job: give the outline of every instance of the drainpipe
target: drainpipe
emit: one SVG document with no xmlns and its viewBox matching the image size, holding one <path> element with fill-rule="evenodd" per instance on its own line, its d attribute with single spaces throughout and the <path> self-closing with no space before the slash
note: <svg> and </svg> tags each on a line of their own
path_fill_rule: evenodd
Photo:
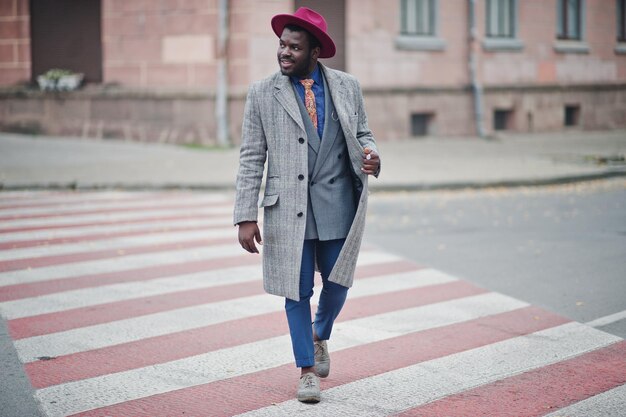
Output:
<svg viewBox="0 0 626 417">
<path fill-rule="evenodd" d="M 485 136 L 483 121 L 483 111 L 482 86 L 478 80 L 477 73 L 477 51 L 479 47 L 476 25 L 476 0 L 469 0 L 469 70 L 474 107 L 474 113 L 476 132 L 479 137 L 484 138 Z"/>
<path fill-rule="evenodd" d="M 228 21 L 229 19 L 229 0 L 219 0 L 218 21 L 218 47 L 217 56 L 218 60 L 217 65 L 217 86 L 216 93 L 215 112 L 217 131 L 217 141 L 220 146 L 230 146 L 228 103 L 228 60 L 227 49 L 229 33 Z"/>
</svg>

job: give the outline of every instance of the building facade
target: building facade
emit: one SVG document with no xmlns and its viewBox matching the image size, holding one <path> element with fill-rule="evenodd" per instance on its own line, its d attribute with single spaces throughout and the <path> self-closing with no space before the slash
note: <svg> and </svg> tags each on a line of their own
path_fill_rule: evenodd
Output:
<svg viewBox="0 0 626 417">
<path fill-rule="evenodd" d="M 273 15 L 308 5 L 325 15 L 340 54 L 323 63 L 354 74 L 362 84 L 371 128 L 380 141 L 435 136 L 489 135 L 499 131 L 527 132 L 572 129 L 610 129 L 626 127 L 626 0 L 118 0 L 0 0 L 0 128 L 4 130 L 145 141 L 215 144 L 223 131 L 232 143 L 238 142 L 247 85 L 278 70 L 275 55 L 277 40 L 268 23 Z M 38 91 L 36 78 L 51 68 L 65 69 L 84 74 L 86 86 L 74 92 Z"/>
</svg>

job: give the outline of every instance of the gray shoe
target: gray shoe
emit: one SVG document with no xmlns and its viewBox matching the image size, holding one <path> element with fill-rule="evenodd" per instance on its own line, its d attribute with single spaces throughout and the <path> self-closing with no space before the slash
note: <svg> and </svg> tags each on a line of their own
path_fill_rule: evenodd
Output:
<svg viewBox="0 0 626 417">
<path fill-rule="evenodd" d="M 301 402 L 308 403 L 316 403 L 320 401 L 320 381 L 318 376 L 311 372 L 305 374 L 300 377 L 297 395 L 297 399 Z"/>
<path fill-rule="evenodd" d="M 322 378 L 326 378 L 329 374 L 330 366 L 330 357 L 328 352 L 327 343 L 324 339 L 321 341 L 315 341 L 314 344 L 315 368 L 316 373 Z"/>
</svg>

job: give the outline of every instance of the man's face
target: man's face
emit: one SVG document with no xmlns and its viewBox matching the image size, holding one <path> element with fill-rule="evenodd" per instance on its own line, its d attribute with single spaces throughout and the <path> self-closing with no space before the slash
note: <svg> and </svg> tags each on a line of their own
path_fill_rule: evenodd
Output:
<svg viewBox="0 0 626 417">
<path fill-rule="evenodd" d="M 312 72 L 315 67 L 319 53 L 319 48 L 310 49 L 308 37 L 307 33 L 303 31 L 292 31 L 285 27 L 279 41 L 279 47 L 277 53 L 278 62 L 282 74 L 289 76 L 306 77 Z"/>
</svg>

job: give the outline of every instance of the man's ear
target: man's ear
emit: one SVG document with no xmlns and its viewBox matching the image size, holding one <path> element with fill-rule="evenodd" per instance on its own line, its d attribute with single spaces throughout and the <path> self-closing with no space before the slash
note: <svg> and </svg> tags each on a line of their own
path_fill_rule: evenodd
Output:
<svg viewBox="0 0 626 417">
<path fill-rule="evenodd" d="M 313 58 L 317 60 L 321 51 L 321 49 L 320 47 L 316 47 L 312 49 L 311 54 L 311 58 Z"/>
</svg>

